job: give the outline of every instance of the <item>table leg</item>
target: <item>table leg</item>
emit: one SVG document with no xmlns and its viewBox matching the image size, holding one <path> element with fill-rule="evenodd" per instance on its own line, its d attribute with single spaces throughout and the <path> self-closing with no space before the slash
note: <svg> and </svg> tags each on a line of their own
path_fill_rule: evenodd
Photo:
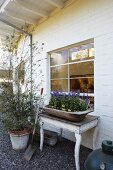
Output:
<svg viewBox="0 0 113 170">
<path fill-rule="evenodd" d="M 40 149 L 42 152 L 44 140 L 44 134 L 43 123 L 40 127 Z"/>
<path fill-rule="evenodd" d="M 98 135 L 99 129 L 98 125 L 94 128 L 93 139 L 93 150 L 97 149 L 96 148 L 97 137 Z"/>
<path fill-rule="evenodd" d="M 75 133 L 76 142 L 75 147 L 75 160 L 76 170 L 80 170 L 79 157 L 80 148 L 81 140 L 82 139 L 81 134 L 77 134 Z"/>
<path fill-rule="evenodd" d="M 62 138 L 63 128 L 60 128 L 60 134 L 59 132 L 58 137 L 58 138 L 60 142 Z"/>
</svg>

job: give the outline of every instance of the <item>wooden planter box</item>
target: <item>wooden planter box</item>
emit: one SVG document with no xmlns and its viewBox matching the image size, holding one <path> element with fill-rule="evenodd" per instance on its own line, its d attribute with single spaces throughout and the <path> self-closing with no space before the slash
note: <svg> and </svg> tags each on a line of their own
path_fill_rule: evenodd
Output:
<svg viewBox="0 0 113 170">
<path fill-rule="evenodd" d="M 55 109 L 51 108 L 48 108 L 46 105 L 44 108 L 43 106 L 44 113 L 48 114 L 52 116 L 61 117 L 59 118 L 65 119 L 76 122 L 80 122 L 80 121 L 84 120 L 85 116 L 89 113 L 94 111 L 91 109 L 89 109 L 85 111 L 71 112 L 60 110 Z"/>
</svg>

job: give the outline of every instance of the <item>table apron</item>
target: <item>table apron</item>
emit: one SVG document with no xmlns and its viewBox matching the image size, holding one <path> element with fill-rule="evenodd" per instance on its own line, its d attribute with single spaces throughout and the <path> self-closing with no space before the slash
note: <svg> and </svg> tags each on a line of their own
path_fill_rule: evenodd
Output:
<svg viewBox="0 0 113 170">
<path fill-rule="evenodd" d="M 43 117 L 41 117 L 41 122 L 50 124 L 59 128 L 65 129 L 75 133 L 80 134 L 96 126 L 98 122 L 98 120 L 97 119 L 83 125 L 79 126 L 68 123 L 63 122 L 56 120 Z"/>
</svg>

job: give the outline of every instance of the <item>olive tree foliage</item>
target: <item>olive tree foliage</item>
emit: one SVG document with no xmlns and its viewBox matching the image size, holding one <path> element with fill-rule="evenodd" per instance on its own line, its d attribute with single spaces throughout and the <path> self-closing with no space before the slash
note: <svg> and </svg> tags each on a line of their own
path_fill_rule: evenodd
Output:
<svg viewBox="0 0 113 170">
<path fill-rule="evenodd" d="M 18 49 L 19 50 L 14 53 L 10 51 L 7 54 L 5 61 L 4 62 L 4 57 L 2 57 L 2 65 L 7 73 L 7 76 L 3 76 L 2 78 L 2 82 L 0 85 L 0 105 L 1 119 L 4 123 L 6 127 L 7 130 L 15 130 L 32 129 L 33 124 L 37 106 L 39 101 L 39 97 L 38 93 L 43 84 L 44 80 L 43 68 L 41 67 L 41 63 L 47 59 L 43 57 L 43 52 L 44 44 L 42 43 L 37 42 L 33 44 L 32 45 L 32 62 L 31 64 L 30 46 L 28 43 L 28 37 L 25 37 L 23 41 L 23 45 Z"/>
<path fill-rule="evenodd" d="M 23 46 L 22 47 L 18 49 L 17 54 L 15 57 L 14 64 L 15 62 L 14 77 L 15 83 L 18 79 L 20 87 L 20 88 L 24 88 L 21 90 L 25 91 L 29 91 L 31 90 L 31 86 L 32 84 L 32 89 L 33 93 L 37 93 L 43 85 L 44 80 L 44 76 L 43 69 L 41 65 L 43 62 L 43 61 L 47 59 L 48 58 L 44 58 L 43 55 L 44 43 L 42 43 L 36 42 L 32 44 L 32 64 L 31 62 L 30 45 L 29 43 L 28 45 L 28 40 L 26 37 L 23 42 Z M 19 70 L 20 72 L 16 71 Z"/>
</svg>

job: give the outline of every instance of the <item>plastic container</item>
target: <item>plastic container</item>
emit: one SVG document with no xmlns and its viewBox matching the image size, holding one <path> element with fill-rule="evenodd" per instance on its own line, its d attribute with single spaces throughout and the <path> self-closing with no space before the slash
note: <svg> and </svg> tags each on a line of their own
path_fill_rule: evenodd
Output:
<svg viewBox="0 0 113 170">
<path fill-rule="evenodd" d="M 109 141 L 105 140 L 102 143 L 102 149 L 98 149 L 94 151 L 90 154 L 85 162 L 85 166 L 84 164 L 85 170 L 113 170 L 113 141 Z"/>
</svg>

